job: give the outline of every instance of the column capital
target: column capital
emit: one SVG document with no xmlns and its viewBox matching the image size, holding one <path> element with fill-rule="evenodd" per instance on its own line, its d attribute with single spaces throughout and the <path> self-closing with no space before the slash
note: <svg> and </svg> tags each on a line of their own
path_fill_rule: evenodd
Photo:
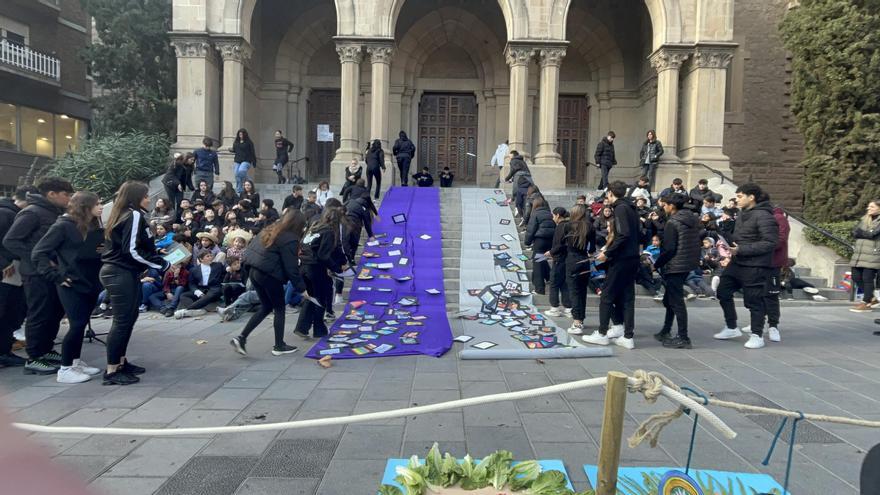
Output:
<svg viewBox="0 0 880 495">
<path fill-rule="evenodd" d="M 505 56 L 507 64 L 512 67 L 517 66 L 527 66 L 533 56 L 535 51 L 535 47 L 511 45 L 508 45 L 505 49 Z"/>
<path fill-rule="evenodd" d="M 251 47 L 244 39 L 226 39 L 224 40 L 217 40 L 215 43 L 216 47 L 224 61 L 232 61 L 243 62 L 249 60 L 253 52 Z"/>
<path fill-rule="evenodd" d="M 651 65 L 658 73 L 666 70 L 673 69 L 679 70 L 692 53 L 690 49 L 680 48 L 661 47 L 648 57 Z"/>
<path fill-rule="evenodd" d="M 371 58 L 371 62 L 374 63 L 390 64 L 395 52 L 393 45 L 368 45 L 366 49 Z"/>
<path fill-rule="evenodd" d="M 735 47 L 722 46 L 697 46 L 695 50 L 693 64 L 697 68 L 725 69 L 732 60 Z"/>
<path fill-rule="evenodd" d="M 550 66 L 555 66 L 557 67 L 561 65 L 562 61 L 566 54 L 566 47 L 547 47 L 541 49 L 539 53 L 539 59 L 541 67 Z"/>
<path fill-rule="evenodd" d="M 360 44 L 348 43 L 337 43 L 336 50 L 340 58 L 340 63 L 350 63 L 359 64 L 363 59 L 362 47 Z"/>
<path fill-rule="evenodd" d="M 171 43 L 175 50 L 176 56 L 179 58 L 205 58 L 209 56 L 212 47 L 209 39 L 205 38 L 172 38 Z"/>
</svg>

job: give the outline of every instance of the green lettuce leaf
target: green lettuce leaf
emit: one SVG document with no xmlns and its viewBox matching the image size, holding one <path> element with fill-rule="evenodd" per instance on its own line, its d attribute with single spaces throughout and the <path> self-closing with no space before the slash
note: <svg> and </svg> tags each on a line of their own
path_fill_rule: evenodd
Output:
<svg viewBox="0 0 880 495">
<path fill-rule="evenodd" d="M 532 482 L 531 486 L 526 489 L 525 493 L 529 495 L 566 495 L 572 493 L 567 487 L 565 476 L 559 471 L 552 470 L 543 472 Z"/>
<path fill-rule="evenodd" d="M 521 462 L 513 466 L 509 478 L 509 486 L 512 491 L 520 491 L 531 484 L 540 474 L 542 470 L 540 465 L 536 460 Z"/>
<path fill-rule="evenodd" d="M 379 490 L 378 495 L 405 495 L 400 489 L 395 486 L 389 485 L 382 485 Z"/>
</svg>

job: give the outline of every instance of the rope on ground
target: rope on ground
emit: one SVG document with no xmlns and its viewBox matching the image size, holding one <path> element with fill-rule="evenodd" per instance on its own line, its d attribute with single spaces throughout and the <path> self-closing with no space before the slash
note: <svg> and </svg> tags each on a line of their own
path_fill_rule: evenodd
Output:
<svg viewBox="0 0 880 495">
<path fill-rule="evenodd" d="M 708 398 L 708 404 L 710 405 L 732 409 L 744 413 L 753 413 L 768 414 L 791 418 L 799 418 L 810 421 L 835 423 L 845 425 L 876 428 L 880 428 L 880 421 L 875 421 L 839 416 L 812 414 L 806 414 L 793 411 L 771 408 L 720 400 L 713 398 Z"/>
<path fill-rule="evenodd" d="M 50 426 L 21 423 L 12 423 L 15 428 L 32 432 L 60 434 L 112 435 L 147 436 L 183 436 L 209 434 L 236 433 L 259 431 L 275 431 L 357 423 L 396 418 L 505 401 L 518 400 L 588 388 L 604 386 L 607 382 L 606 376 L 521 391 L 503 393 L 388 411 L 347 416 L 275 423 L 211 427 L 173 428 L 134 428 Z M 666 384 L 671 382 L 658 373 L 637 372 L 636 376 L 628 378 L 631 392 L 641 391 L 648 399 L 654 402 L 659 395 L 663 395 L 672 401 L 681 404 L 683 408 L 692 409 L 705 418 L 726 437 L 732 439 L 737 434 L 710 411 L 692 399 Z"/>
</svg>

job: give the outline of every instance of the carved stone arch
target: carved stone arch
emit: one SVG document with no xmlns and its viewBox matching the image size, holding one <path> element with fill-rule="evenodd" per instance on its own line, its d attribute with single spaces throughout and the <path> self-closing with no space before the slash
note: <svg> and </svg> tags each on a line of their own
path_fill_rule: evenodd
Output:
<svg viewBox="0 0 880 495">
<path fill-rule="evenodd" d="M 317 6 L 300 15 L 287 31 L 278 48 L 278 52 L 273 65 L 274 80 L 288 81 L 295 85 L 299 84 L 302 77 L 306 75 L 311 59 L 315 52 L 324 47 L 328 42 L 332 42 L 334 34 L 334 22 L 328 15 L 328 9 L 323 6 Z"/>
<path fill-rule="evenodd" d="M 504 19 L 508 40 L 519 38 L 524 38 L 528 36 L 528 22 L 529 14 L 526 0 L 497 0 Z M 393 37 L 400 12 L 406 0 L 376 0 L 380 2 L 391 2 L 388 6 L 388 10 L 381 10 L 388 13 L 388 15 L 384 20 L 382 28 L 382 34 L 377 36 L 389 37 Z"/>
<path fill-rule="evenodd" d="M 584 9 L 577 8 L 569 10 L 569 23 L 574 27 L 567 33 L 570 40 L 568 53 L 578 52 L 587 63 L 593 75 L 592 79 L 597 80 L 607 89 L 622 89 L 624 85 L 624 58 L 612 32 L 606 24 Z"/>
</svg>

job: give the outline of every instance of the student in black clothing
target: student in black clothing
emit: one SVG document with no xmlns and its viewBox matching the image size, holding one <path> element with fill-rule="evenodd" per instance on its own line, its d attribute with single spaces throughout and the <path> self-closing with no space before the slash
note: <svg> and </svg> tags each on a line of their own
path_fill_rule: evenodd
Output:
<svg viewBox="0 0 880 495">
<path fill-rule="evenodd" d="M 399 139 L 396 140 L 392 149 L 392 153 L 396 160 L 398 165 L 401 181 L 401 185 L 405 187 L 408 186 L 409 169 L 411 161 L 415 154 L 415 147 L 412 141 L 409 139 L 404 131 L 400 131 L 399 135 Z"/>
<path fill-rule="evenodd" d="M 236 190 L 240 195 L 243 190 L 243 182 L 248 179 L 248 173 L 249 169 L 256 166 L 256 157 L 254 144 L 250 138 L 246 129 L 242 128 L 237 132 L 235 141 L 229 151 L 234 153 L 234 174 L 236 181 Z"/>
<path fill-rule="evenodd" d="M 601 171 L 601 179 L 597 189 L 603 190 L 607 188 L 609 183 L 609 174 L 611 169 L 617 164 L 613 141 L 614 142 L 616 135 L 613 131 L 609 131 L 606 136 L 602 138 L 598 144 L 594 154 L 594 159 L 595 165 L 599 167 Z"/>
<path fill-rule="evenodd" d="M 276 157 L 273 165 L 273 169 L 276 173 L 278 177 L 278 184 L 283 184 L 287 182 L 283 174 L 284 168 L 289 161 L 289 154 L 294 150 L 294 145 L 287 139 L 283 135 L 282 130 L 276 130 L 274 134 L 274 143 L 276 151 Z"/>
<path fill-rule="evenodd" d="M 525 244 L 532 246 L 534 255 L 533 264 L 532 282 L 534 286 L 533 293 L 543 295 L 546 291 L 546 283 L 550 278 L 550 267 L 549 262 L 544 254 L 551 249 L 556 227 L 550 209 L 542 195 L 534 199 L 525 239 Z M 541 261 L 537 261 L 539 257 L 545 258 Z"/>
<path fill-rule="evenodd" d="M 450 171 L 449 167 L 444 167 L 440 174 L 440 187 L 445 188 L 452 187 L 452 183 L 454 178 L 454 172 Z"/>
<path fill-rule="evenodd" d="M 209 205 L 214 202 L 215 197 L 214 193 L 210 190 L 207 181 L 201 180 L 198 184 L 198 190 L 194 192 L 191 197 L 191 201 L 195 203 L 197 199 L 201 199 L 205 205 Z"/>
<path fill-rule="evenodd" d="M 340 233 L 344 231 L 344 212 L 338 208 L 326 208 L 320 220 L 310 227 L 302 241 L 301 250 L 301 260 L 302 272 L 307 292 L 319 303 L 306 299 L 295 330 L 296 334 L 307 339 L 311 328 L 313 337 L 318 338 L 328 335 L 327 328 L 324 319 L 325 309 L 332 307 L 333 287 L 329 272 L 339 273 L 348 268 L 347 258 L 342 247 L 342 241 Z"/>
<path fill-rule="evenodd" d="M 246 285 L 248 276 L 247 271 L 242 264 L 242 260 L 236 256 L 228 256 L 226 260 L 226 273 L 223 280 L 223 285 L 222 289 L 224 305 L 229 306 L 242 294 L 246 291 Z"/>
<path fill-rule="evenodd" d="M 566 251 L 565 268 L 572 306 L 571 312 L 573 320 L 572 326 L 567 330 L 570 335 L 582 335 L 584 323 L 587 293 L 590 278 L 590 257 L 595 250 L 595 232 L 589 217 L 589 209 L 584 205 L 574 205 L 571 210 L 570 220 L 564 223 L 563 237 Z"/>
<path fill-rule="evenodd" d="M 555 225 L 553 241 L 550 249 L 544 253 L 545 258 L 552 259 L 550 279 L 550 293 L 549 295 L 551 308 L 544 313 L 548 316 L 571 316 L 571 299 L 569 293 L 565 268 L 566 260 L 565 230 L 569 221 L 569 215 L 566 209 L 562 207 L 555 207 L 552 212 Z M 565 309 L 560 309 L 560 305 Z"/>
<path fill-rule="evenodd" d="M 421 172 L 415 174 L 411 177 L 415 180 L 417 187 L 432 187 L 434 180 L 432 175 L 431 175 L 428 167 L 424 167 Z"/>
<path fill-rule="evenodd" d="M 384 153 L 381 147 L 381 140 L 374 140 L 366 154 L 365 159 L 367 167 L 367 190 L 372 192 L 372 183 L 375 178 L 376 184 L 375 199 L 379 199 L 381 184 L 382 173 L 386 168 L 384 162 Z"/>
<path fill-rule="evenodd" d="M 357 183 L 359 179 L 361 179 L 363 172 L 363 168 L 357 159 L 352 159 L 351 162 L 345 171 L 346 179 L 345 183 L 340 193 L 343 202 L 347 202 L 349 198 L 349 189 Z"/>
<path fill-rule="evenodd" d="M 216 199 L 221 201 L 224 206 L 229 210 L 237 204 L 239 198 L 231 182 L 227 181 L 222 182 L 224 185 L 222 190 L 216 195 Z"/>
<path fill-rule="evenodd" d="M 27 311 L 24 288 L 20 285 L 0 282 L 0 367 L 19 367 L 25 365 L 26 360 L 12 353 L 12 348 L 15 341 L 13 334 L 23 323 Z M 18 188 L 10 198 L 0 198 L 0 241 L 4 238 L 13 223 L 16 215 L 27 205 L 27 195 L 39 192 L 32 186 L 23 186 Z M 6 280 L 16 276 L 17 272 L 14 255 L 0 243 L 0 280 Z"/>
<path fill-rule="evenodd" d="M 627 185 L 620 181 L 613 181 L 605 192 L 613 210 L 613 219 L 605 247 L 597 256 L 597 262 L 606 264 L 606 278 L 600 298 L 600 320 L 599 329 L 592 334 L 583 338 L 585 342 L 600 345 L 608 345 L 611 338 L 615 344 L 628 349 L 633 349 L 635 289 L 635 277 L 639 268 L 640 248 L 639 250 L 640 221 L 634 205 L 625 199 Z M 616 326 L 613 333 L 608 331 L 613 313 L 623 314 L 624 326 L 622 335 L 617 335 L 620 328 Z"/>
<path fill-rule="evenodd" d="M 169 268 L 169 263 L 158 255 L 144 213 L 150 202 L 148 185 L 139 182 L 127 181 L 120 188 L 110 214 L 105 232 L 106 248 L 102 256 L 103 265 L 100 271 L 100 279 L 108 294 L 113 308 L 113 320 L 107 342 L 107 368 L 102 379 L 105 385 L 128 385 L 139 381 L 138 376 L 146 370 L 129 362 L 125 357 L 134 325 L 139 315 L 139 306 L 141 298 L 141 286 L 138 274 L 149 268 L 165 271 Z"/>
<path fill-rule="evenodd" d="M 260 204 L 260 196 L 256 189 L 254 182 L 249 179 L 243 180 L 242 190 L 239 195 L 239 200 L 246 199 L 250 201 L 252 208 L 257 208 Z"/>
<path fill-rule="evenodd" d="M 303 189 L 301 185 L 293 185 L 291 194 L 287 196 L 284 200 L 282 208 L 282 212 L 288 209 L 301 210 L 304 201 L 303 194 Z"/>
<path fill-rule="evenodd" d="M 205 307 L 221 300 L 223 294 L 222 285 L 226 272 L 222 263 L 214 262 L 214 253 L 210 250 L 205 250 L 198 253 L 198 263 L 190 271 L 189 282 L 189 290 L 181 295 L 180 304 L 183 308 L 175 311 L 174 316 L 178 320 L 187 317 L 200 316 L 206 313 Z"/>
<path fill-rule="evenodd" d="M 377 215 L 378 213 L 367 192 L 363 191 L 360 196 L 351 198 L 345 205 L 345 214 L 348 221 L 346 225 L 346 236 L 343 247 L 350 264 L 354 264 L 354 259 L 360 239 L 362 229 L 365 230 L 369 241 L 375 240 L 374 234 L 372 228 L 373 217 Z"/>
<path fill-rule="evenodd" d="M 100 225 L 102 206 L 96 194 L 80 190 L 71 197 L 67 213 L 58 219 L 34 248 L 31 258 L 39 275 L 54 285 L 69 322 L 69 327 L 62 344 L 61 361 L 57 376 L 57 383 L 82 383 L 101 373 L 100 369 L 89 366 L 80 359 L 85 330 L 102 288 L 98 277 L 101 266 L 100 253 L 103 249 L 104 232 Z"/>
<path fill-rule="evenodd" d="M 270 199 L 264 199 L 261 205 L 259 213 L 253 226 L 254 233 L 257 234 L 265 228 L 278 220 L 281 217 L 274 207 L 274 201 Z"/>
<path fill-rule="evenodd" d="M 314 219 L 320 215 L 322 211 L 322 207 L 317 202 L 317 192 L 309 190 L 307 200 L 302 206 L 301 210 L 305 218 L 306 224 L 310 225 Z"/>
<path fill-rule="evenodd" d="M 238 354 L 247 355 L 246 342 L 249 335 L 270 313 L 274 313 L 274 346 L 271 354 L 278 356 L 295 352 L 298 348 L 285 344 L 284 339 L 285 311 L 285 284 L 290 281 L 297 292 L 302 293 L 307 289 L 300 272 L 298 255 L 305 224 L 302 214 L 298 210 L 288 209 L 282 219 L 269 227 L 251 241 L 244 253 L 244 264 L 248 268 L 250 280 L 260 300 L 260 307 L 247 323 L 239 336 L 233 338 L 230 343 Z M 301 314 L 300 321 L 305 316 Z"/>
<path fill-rule="evenodd" d="M 19 268 L 22 278 L 28 308 L 25 330 L 29 360 L 25 366 L 25 373 L 54 374 L 57 370 L 62 356 L 53 350 L 54 340 L 58 334 L 64 311 L 53 283 L 38 275 L 31 256 L 34 247 L 65 210 L 74 191 L 72 185 L 64 179 L 53 177 L 45 177 L 37 186 L 40 193 L 28 195 L 28 206 L 18 213 L 3 240 L 4 247 L 16 258 L 20 260 Z"/>
<path fill-rule="evenodd" d="M 181 154 L 177 154 L 171 163 L 162 179 L 163 186 L 172 210 L 178 212 L 180 207 L 180 203 L 183 198 L 184 193 L 187 183 L 187 170 L 184 164 L 185 156 Z"/>
<path fill-rule="evenodd" d="M 688 317 L 684 294 L 684 285 L 688 274 L 699 267 L 701 251 L 699 218 L 691 211 L 684 208 L 688 198 L 678 194 L 660 197 L 660 204 L 667 215 L 668 220 L 665 228 L 661 251 L 654 264 L 655 268 L 661 272 L 666 289 L 663 299 L 666 312 L 663 328 L 655 336 L 665 347 L 680 349 L 692 347 L 688 334 Z M 670 338 L 673 320 L 677 320 L 678 332 L 676 338 Z"/>
</svg>

